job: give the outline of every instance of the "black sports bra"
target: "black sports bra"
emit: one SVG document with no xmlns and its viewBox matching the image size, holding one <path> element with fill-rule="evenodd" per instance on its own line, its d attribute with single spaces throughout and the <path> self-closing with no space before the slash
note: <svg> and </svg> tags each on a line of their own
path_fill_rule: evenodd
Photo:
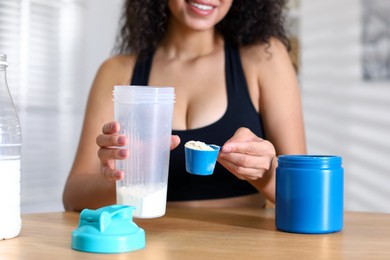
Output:
<svg viewBox="0 0 390 260">
<path fill-rule="evenodd" d="M 246 181 L 240 180 L 218 163 L 215 168 L 213 175 L 207 176 L 198 176 L 187 173 L 185 169 L 184 144 L 188 141 L 193 140 L 213 144 L 223 145 L 226 141 L 232 137 L 236 130 L 240 127 L 247 127 L 259 137 L 264 138 L 264 133 L 261 118 L 255 109 L 251 101 L 240 58 L 237 46 L 225 41 L 225 69 L 227 88 L 228 105 L 224 115 L 217 121 L 207 126 L 195 129 L 185 130 L 173 130 L 173 134 L 180 136 L 181 142 L 177 148 L 171 151 L 168 184 L 168 192 L 167 197 L 168 201 L 181 201 L 211 199 L 226 198 L 257 193 L 258 191 Z M 135 66 L 131 83 L 133 85 L 148 85 L 148 81 L 152 63 L 153 52 L 146 59 L 138 60 Z"/>
</svg>

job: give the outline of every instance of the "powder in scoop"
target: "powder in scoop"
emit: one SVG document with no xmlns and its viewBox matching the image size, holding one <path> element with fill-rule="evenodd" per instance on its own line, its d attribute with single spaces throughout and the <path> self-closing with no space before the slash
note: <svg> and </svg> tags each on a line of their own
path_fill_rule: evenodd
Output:
<svg viewBox="0 0 390 260">
<path fill-rule="evenodd" d="M 212 151 L 215 150 L 208 145 L 203 142 L 199 141 L 188 141 L 185 145 L 185 147 L 192 149 L 207 151 Z"/>
</svg>

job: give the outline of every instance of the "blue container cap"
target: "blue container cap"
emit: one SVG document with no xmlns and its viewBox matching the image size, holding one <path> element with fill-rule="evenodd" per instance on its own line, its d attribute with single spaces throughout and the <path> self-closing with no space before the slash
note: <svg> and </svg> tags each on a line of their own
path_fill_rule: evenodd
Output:
<svg viewBox="0 0 390 260">
<path fill-rule="evenodd" d="M 145 247 L 145 232 L 134 223 L 132 219 L 132 213 L 135 208 L 136 207 L 124 205 L 111 205 L 96 210 L 84 209 L 80 214 L 80 220 L 78 228 L 72 232 L 72 248 L 76 250 L 94 253 L 119 253 L 132 251 L 141 249 Z"/>
<path fill-rule="evenodd" d="M 302 155 L 278 155 L 278 167 L 291 168 L 298 168 L 303 167 L 307 169 L 310 168 L 319 169 L 319 168 L 323 169 L 337 167 L 341 167 L 342 161 L 342 157 L 335 155 L 315 155 L 306 154 Z"/>
</svg>

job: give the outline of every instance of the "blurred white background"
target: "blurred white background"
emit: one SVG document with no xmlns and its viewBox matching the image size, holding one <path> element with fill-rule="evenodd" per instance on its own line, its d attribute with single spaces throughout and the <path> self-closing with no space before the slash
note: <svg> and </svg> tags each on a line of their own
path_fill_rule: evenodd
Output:
<svg viewBox="0 0 390 260">
<path fill-rule="evenodd" d="M 0 51 L 9 55 L 9 86 L 20 116 L 23 134 L 22 189 L 22 212 L 63 211 L 61 198 L 64 184 L 73 160 L 79 137 L 87 95 L 95 74 L 101 62 L 111 55 L 115 39 L 122 0 L 0 0 Z M 374 211 L 390 213 L 390 165 L 387 161 L 390 157 L 390 81 L 363 81 L 362 62 L 363 0 L 302 0 L 293 2 L 298 5 L 292 13 L 296 21 L 294 32 L 299 37 L 300 55 L 299 75 L 301 83 L 309 154 L 337 154 L 343 156 L 345 172 L 345 209 L 355 211 Z"/>
<path fill-rule="evenodd" d="M 9 61 L 8 74 L 9 87 L 17 107 L 21 122 L 23 138 L 22 155 L 22 212 L 38 212 L 62 210 L 62 191 L 73 160 L 79 137 L 87 96 L 95 74 L 102 61 L 110 56 L 114 44 L 122 0 L 0 0 L 0 52 L 7 53 Z"/>
</svg>

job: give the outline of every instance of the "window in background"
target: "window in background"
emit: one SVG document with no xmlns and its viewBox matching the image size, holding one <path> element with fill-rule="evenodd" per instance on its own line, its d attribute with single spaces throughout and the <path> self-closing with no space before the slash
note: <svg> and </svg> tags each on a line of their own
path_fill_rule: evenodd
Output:
<svg viewBox="0 0 390 260">
<path fill-rule="evenodd" d="M 363 54 L 363 79 L 373 81 L 382 80 L 390 80 L 390 4 L 390 0 L 362 0 L 362 8 L 363 12 L 362 21 L 362 32 Z"/>
<path fill-rule="evenodd" d="M 22 212 L 32 212 L 62 209 L 61 196 L 64 183 L 74 156 L 74 148 L 79 136 L 79 127 L 84 109 L 82 97 L 78 92 L 83 91 L 83 29 L 84 5 L 82 0 L 0 0 L 0 51 L 8 55 L 9 62 L 8 75 L 10 90 L 19 114 L 23 135 L 22 158 Z"/>
</svg>

